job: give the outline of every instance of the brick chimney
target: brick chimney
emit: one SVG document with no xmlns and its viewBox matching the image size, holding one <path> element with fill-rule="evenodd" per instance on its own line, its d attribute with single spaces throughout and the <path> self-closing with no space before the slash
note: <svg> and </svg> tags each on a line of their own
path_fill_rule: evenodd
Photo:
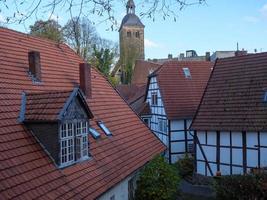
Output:
<svg viewBox="0 0 267 200">
<path fill-rule="evenodd" d="M 79 67 L 80 71 L 80 88 L 83 92 L 85 94 L 86 98 L 91 98 L 91 68 L 90 64 L 86 63 L 80 63 Z"/>
<path fill-rule="evenodd" d="M 206 52 L 205 56 L 205 60 L 208 61 L 210 61 L 210 52 Z"/>
<path fill-rule="evenodd" d="M 41 69 L 40 56 L 40 52 L 36 51 L 32 51 L 28 52 L 29 69 L 29 71 L 37 81 L 41 81 Z"/>
</svg>

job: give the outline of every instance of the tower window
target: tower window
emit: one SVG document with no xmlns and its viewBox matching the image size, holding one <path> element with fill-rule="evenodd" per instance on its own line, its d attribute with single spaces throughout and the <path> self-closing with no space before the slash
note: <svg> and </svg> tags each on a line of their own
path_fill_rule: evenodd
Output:
<svg viewBox="0 0 267 200">
<path fill-rule="evenodd" d="M 127 33 L 127 37 L 131 37 L 131 32 L 129 30 Z"/>
<path fill-rule="evenodd" d="M 140 38 L 140 34 L 138 30 L 136 33 L 136 38 Z"/>
</svg>

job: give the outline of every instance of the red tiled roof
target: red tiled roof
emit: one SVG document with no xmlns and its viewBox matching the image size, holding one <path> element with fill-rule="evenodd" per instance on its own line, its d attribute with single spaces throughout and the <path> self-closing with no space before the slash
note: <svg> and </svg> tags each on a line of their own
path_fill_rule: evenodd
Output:
<svg viewBox="0 0 267 200">
<path fill-rule="evenodd" d="M 192 128 L 196 130 L 210 130 L 217 131 L 215 130 L 236 131 L 267 131 L 267 104 L 263 100 L 265 92 L 267 89 L 267 53 L 259 53 L 243 56 L 239 56 L 230 58 L 218 59 L 216 63 L 197 113 L 192 125 Z"/>
<path fill-rule="evenodd" d="M 56 92 L 52 92 L 48 91 L 50 92 L 34 93 L 30 93 L 26 94 L 26 105 L 25 120 L 28 121 L 37 121 L 35 120 L 42 121 L 50 121 L 57 120 L 57 118 L 61 110 L 66 102 L 72 91 L 66 91 L 62 92 L 58 91 Z"/>
<path fill-rule="evenodd" d="M 129 85 L 118 85 L 116 88 L 117 90 L 120 94 L 127 102 L 130 106 L 136 113 L 140 115 L 140 114 L 144 108 L 144 102 L 146 90 L 146 85 L 140 85 L 140 86 L 133 84 Z"/>
<path fill-rule="evenodd" d="M 142 86 L 147 84 L 147 79 L 150 73 L 154 71 L 160 67 L 162 65 L 160 64 L 148 61 L 142 60 L 136 60 L 134 69 L 132 77 L 131 83 L 135 85 Z"/>
<path fill-rule="evenodd" d="M 204 61 L 170 61 L 165 63 L 164 63 L 162 67 L 155 71 L 151 76 L 157 76 L 157 78 L 165 109 L 168 119 L 179 119 L 192 118 L 196 111 L 199 103 L 201 99 L 202 95 L 210 74 L 212 70 L 213 63 Z M 191 78 L 185 78 L 183 68 L 188 68 L 191 74 Z"/>
<path fill-rule="evenodd" d="M 90 136 L 90 147 L 91 159 L 63 169 L 56 168 L 52 161 L 25 126 L 18 122 L 22 91 L 29 92 L 69 91 L 79 84 L 79 63 L 83 61 L 66 45 L 56 43 L 3 28 L 0 28 L 0 145 L 0 196 L 4 199 L 14 198 L 27 199 L 33 199 L 37 198 L 46 199 L 94 199 L 148 162 L 153 156 L 163 151 L 165 147 L 140 120 L 120 97 L 103 76 L 94 69 L 91 70 L 92 88 L 92 98 L 86 100 L 94 116 L 90 123 L 100 132 L 101 138 L 96 141 Z M 39 51 L 41 56 L 42 78 L 42 83 L 34 83 L 28 75 L 28 50 Z M 96 123 L 97 120 L 102 120 L 112 133 L 113 137 L 107 137 L 99 128 Z"/>
</svg>

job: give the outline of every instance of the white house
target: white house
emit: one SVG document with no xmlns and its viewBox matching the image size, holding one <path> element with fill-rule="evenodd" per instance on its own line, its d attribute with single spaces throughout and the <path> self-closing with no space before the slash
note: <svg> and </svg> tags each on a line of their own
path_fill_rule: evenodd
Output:
<svg viewBox="0 0 267 200">
<path fill-rule="evenodd" d="M 186 153 L 191 153 L 193 149 L 193 135 L 189 130 L 191 122 L 199 103 L 210 74 L 213 63 L 204 61 L 171 61 L 165 63 L 150 75 L 148 79 L 145 102 L 149 104 L 150 110 L 146 109 L 147 112 L 143 112 L 141 116 L 151 129 L 168 148 L 166 155 L 168 158 L 170 163 L 174 163 L 182 156 Z"/>
<path fill-rule="evenodd" d="M 267 86 L 267 53 L 254 54 L 220 59 L 217 60 L 200 105 L 192 124 L 192 131 L 194 129 L 196 150 L 196 172 L 210 177 L 220 171 L 222 175 L 237 174 L 243 174 L 249 172 L 252 168 L 267 167 Z"/>
</svg>

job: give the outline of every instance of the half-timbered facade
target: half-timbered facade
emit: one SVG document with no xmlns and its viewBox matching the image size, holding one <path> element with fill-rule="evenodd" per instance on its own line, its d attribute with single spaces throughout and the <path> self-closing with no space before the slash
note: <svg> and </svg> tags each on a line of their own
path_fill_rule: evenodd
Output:
<svg viewBox="0 0 267 200">
<path fill-rule="evenodd" d="M 266 93 L 267 83 L 267 53 L 255 54 L 230 58 L 218 59 L 215 65 L 213 72 L 209 81 L 197 113 L 192 124 L 195 136 L 196 154 L 196 172 L 204 175 L 212 176 L 219 172 L 223 175 L 248 173 L 251 169 L 267 167 L 267 97 Z"/>
<path fill-rule="evenodd" d="M 145 121 L 149 120 L 151 129 L 168 148 L 166 155 L 170 163 L 174 163 L 180 158 L 184 156 L 184 154 L 193 152 L 193 134 L 189 130 L 193 116 L 196 110 L 201 97 L 210 74 L 212 66 L 212 62 L 185 62 L 173 61 L 164 63 L 162 66 L 149 76 L 145 101 L 150 105 L 150 115 L 146 114 L 141 116 Z"/>
</svg>

